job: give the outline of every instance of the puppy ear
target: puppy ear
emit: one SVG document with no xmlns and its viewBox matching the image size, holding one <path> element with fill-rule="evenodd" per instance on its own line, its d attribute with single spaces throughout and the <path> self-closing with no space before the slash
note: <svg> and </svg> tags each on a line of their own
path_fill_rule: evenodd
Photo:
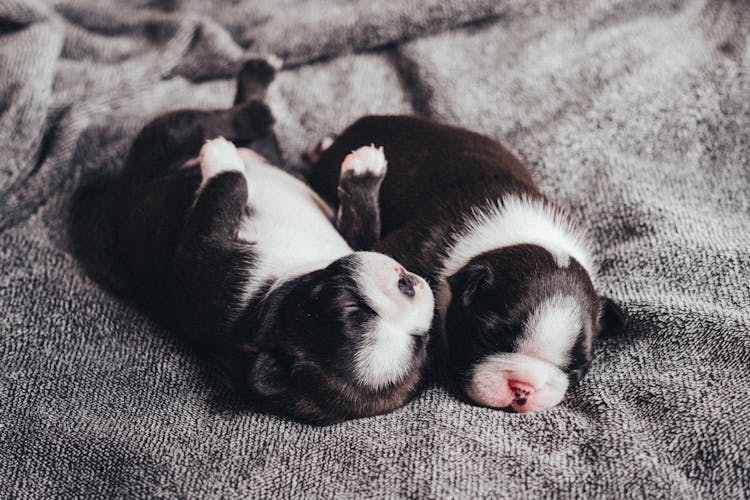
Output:
<svg viewBox="0 0 750 500">
<path fill-rule="evenodd" d="M 291 369 L 291 360 L 278 354 L 267 351 L 261 351 L 256 356 L 251 366 L 249 374 L 249 383 L 254 392 L 260 396 L 265 397 L 276 396 L 286 391 L 290 387 Z"/>
<path fill-rule="evenodd" d="M 491 269 L 482 263 L 470 263 L 455 274 L 449 277 L 448 280 L 454 300 L 458 299 L 463 307 L 467 307 L 473 300 L 478 291 L 491 287 L 494 281 L 494 275 Z"/>
<path fill-rule="evenodd" d="M 604 296 L 600 297 L 601 307 L 601 315 L 599 333 L 598 331 L 599 338 L 606 338 L 616 336 L 622 334 L 628 325 L 629 319 L 627 315 L 622 308 L 609 298 Z"/>
</svg>

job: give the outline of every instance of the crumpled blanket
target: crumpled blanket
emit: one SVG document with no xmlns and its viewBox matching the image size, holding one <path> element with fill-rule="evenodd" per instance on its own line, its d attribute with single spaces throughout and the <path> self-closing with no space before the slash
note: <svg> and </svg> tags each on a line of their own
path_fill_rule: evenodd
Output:
<svg viewBox="0 0 750 500">
<path fill-rule="evenodd" d="M 738 1 L 665 0 L 337 1 L 250 0 L 78 1 L 0 0 L 0 341 L 0 492 L 11 497 L 477 497 L 602 497 L 726 498 L 750 495 L 750 3 Z M 131 139 L 150 118 L 178 107 L 225 107 L 232 103 L 235 74 L 242 60 L 255 53 L 276 53 L 287 63 L 268 93 L 283 161 L 296 169 L 304 147 L 367 113 L 417 113 L 469 127 L 501 140 L 527 162 L 543 189 L 583 221 L 598 244 L 600 290 L 620 301 L 632 318 L 626 334 L 601 340 L 591 372 L 558 408 L 536 414 L 517 415 L 468 405 L 439 384 L 430 384 L 406 407 L 392 414 L 316 428 L 255 411 L 222 384 L 212 364 L 123 296 L 123 278 L 111 264 L 114 253 L 106 215 L 108 183 L 123 163 Z"/>
</svg>

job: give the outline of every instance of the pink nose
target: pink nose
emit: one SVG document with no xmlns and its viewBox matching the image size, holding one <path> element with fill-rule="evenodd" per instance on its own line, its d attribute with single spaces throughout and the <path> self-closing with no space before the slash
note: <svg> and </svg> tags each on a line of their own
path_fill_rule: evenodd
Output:
<svg viewBox="0 0 750 500">
<path fill-rule="evenodd" d="M 510 380 L 509 385 L 510 389 L 514 396 L 514 402 L 516 406 L 522 407 L 525 405 L 529 397 L 535 392 L 535 388 L 530 384 L 526 382 L 522 381 L 514 380 Z"/>
</svg>

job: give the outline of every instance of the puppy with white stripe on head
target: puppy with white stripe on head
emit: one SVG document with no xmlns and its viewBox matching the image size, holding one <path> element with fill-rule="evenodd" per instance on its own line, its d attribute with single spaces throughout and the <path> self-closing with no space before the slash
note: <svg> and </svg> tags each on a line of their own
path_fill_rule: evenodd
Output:
<svg viewBox="0 0 750 500">
<path fill-rule="evenodd" d="M 368 149 L 371 142 L 385 148 L 390 170 L 371 204 L 358 206 L 360 219 L 370 221 L 370 235 L 357 234 L 357 241 L 392 256 L 427 279 L 436 293 L 440 324 L 445 337 L 452 377 L 469 398 L 480 405 L 523 412 L 547 409 L 560 403 L 570 385 L 584 377 L 592 359 L 592 347 L 598 334 L 624 329 L 625 317 L 617 305 L 596 293 L 593 281 L 596 274 L 591 247 L 582 229 L 561 209 L 540 192 L 524 165 L 502 145 L 482 135 L 417 117 L 399 116 L 368 116 L 357 121 L 334 140 L 322 142 L 307 153 L 314 166 L 310 176 L 311 185 L 335 206 L 338 165 L 350 151 Z"/>
<path fill-rule="evenodd" d="M 392 411 L 406 403 L 419 383 L 434 306 L 433 294 L 426 282 L 389 257 L 374 252 L 354 252 L 336 230 L 331 209 L 303 182 L 274 166 L 252 150 L 237 146 L 223 137 L 247 145 L 269 138 L 273 119 L 262 99 L 275 71 L 264 59 L 247 62 L 240 76 L 236 104 L 232 109 L 211 111 L 186 110 L 170 113 L 154 120 L 136 137 L 120 179 L 115 214 L 118 240 L 126 267 L 144 301 L 225 364 L 242 390 L 270 409 L 305 421 L 323 424 Z M 356 202 L 356 192 L 367 192 L 385 176 L 385 160 L 381 157 L 351 158 L 341 166 L 340 190 Z M 352 228 L 346 212 L 339 215 L 337 224 Z"/>
</svg>

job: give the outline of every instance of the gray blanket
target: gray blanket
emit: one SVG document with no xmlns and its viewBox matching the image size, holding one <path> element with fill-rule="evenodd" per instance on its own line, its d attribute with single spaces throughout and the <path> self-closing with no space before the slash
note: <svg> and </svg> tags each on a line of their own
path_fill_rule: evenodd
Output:
<svg viewBox="0 0 750 500">
<path fill-rule="evenodd" d="M 77 1 L 1 0 L 0 5 L 0 343 L 0 497 L 353 497 L 382 496 L 432 497 L 748 497 L 750 473 L 750 4 L 742 1 L 659 0 L 355 1 Z M 620 301 L 633 318 L 626 335 L 601 341 L 591 372 L 558 408 L 537 414 L 517 415 L 467 405 L 438 384 L 429 385 L 409 406 L 388 415 L 318 429 L 254 411 L 225 388 L 213 367 L 176 336 L 122 297 L 123 281 L 111 266 L 106 187 L 138 129 L 154 115 L 180 107 L 226 107 L 232 102 L 233 76 L 244 56 L 270 51 L 288 63 L 269 92 L 283 157 L 294 166 L 305 145 L 367 113 L 415 112 L 467 126 L 502 140 L 526 161 L 544 189 L 586 223 L 598 244 L 601 290 Z"/>
</svg>

